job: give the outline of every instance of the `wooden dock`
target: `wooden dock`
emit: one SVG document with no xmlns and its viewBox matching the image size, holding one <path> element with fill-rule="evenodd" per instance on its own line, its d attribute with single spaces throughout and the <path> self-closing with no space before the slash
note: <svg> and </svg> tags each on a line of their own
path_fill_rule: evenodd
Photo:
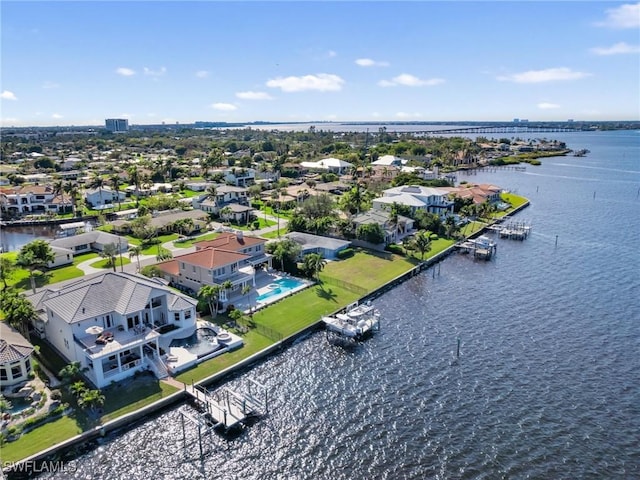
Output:
<svg viewBox="0 0 640 480">
<path fill-rule="evenodd" d="M 249 417 L 259 415 L 267 409 L 266 389 L 264 392 L 264 400 L 250 393 L 239 393 L 226 387 L 210 392 L 202 386 L 185 384 L 185 391 L 201 408 L 214 428 L 221 428 L 226 431 L 239 427 L 245 423 Z M 254 382 L 253 383 L 264 390 L 261 385 Z"/>
</svg>

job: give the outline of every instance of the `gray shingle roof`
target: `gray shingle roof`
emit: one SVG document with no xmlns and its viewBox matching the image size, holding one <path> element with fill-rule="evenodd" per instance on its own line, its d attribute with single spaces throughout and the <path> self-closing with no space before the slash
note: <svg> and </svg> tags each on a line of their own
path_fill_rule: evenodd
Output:
<svg viewBox="0 0 640 480">
<path fill-rule="evenodd" d="M 3 322 L 0 322 L 0 363 L 2 365 L 15 362 L 31 355 L 34 349 L 30 342 L 23 337 L 20 333 L 9 325 Z"/>
<path fill-rule="evenodd" d="M 108 272 L 102 275 L 86 280 L 65 286 L 58 290 L 47 290 L 45 294 L 38 299 L 38 295 L 31 297 L 37 310 L 37 302 L 50 309 L 67 323 L 74 323 L 87 319 L 105 315 L 113 311 L 123 316 L 143 310 L 153 297 L 163 293 L 167 294 L 168 305 L 175 305 L 178 300 L 183 300 L 180 304 L 185 308 L 196 305 L 196 300 L 174 292 L 165 286 L 136 275 L 118 272 Z M 180 309 L 173 306 L 173 310 Z"/>
<path fill-rule="evenodd" d="M 49 245 L 53 246 L 72 249 L 76 246 L 80 245 L 96 243 L 104 245 L 111 243 L 118 245 L 120 243 L 124 251 L 128 243 L 127 239 L 113 234 L 96 230 L 93 231 L 73 236 L 56 239 L 51 241 Z"/>
</svg>

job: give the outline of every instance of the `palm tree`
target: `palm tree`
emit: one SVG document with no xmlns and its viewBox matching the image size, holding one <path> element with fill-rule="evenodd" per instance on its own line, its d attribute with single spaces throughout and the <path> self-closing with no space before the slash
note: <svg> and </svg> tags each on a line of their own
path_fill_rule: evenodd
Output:
<svg viewBox="0 0 640 480">
<path fill-rule="evenodd" d="M 69 389 L 72 394 L 80 398 L 87 389 L 87 388 L 86 384 L 82 381 L 80 380 L 75 382 L 71 385 Z"/>
<path fill-rule="evenodd" d="M 119 174 L 115 174 L 111 176 L 109 180 L 114 190 L 116 197 L 116 198 L 118 205 L 118 211 L 120 211 L 121 207 L 120 195 L 119 194 L 119 189 L 121 185 L 121 180 L 119 176 Z"/>
<path fill-rule="evenodd" d="M 137 166 L 133 165 L 128 168 L 127 172 L 129 177 L 129 183 L 135 185 L 136 207 L 139 205 L 139 193 L 141 181 Z"/>
<path fill-rule="evenodd" d="M 100 253 L 100 256 L 108 260 L 107 265 L 108 267 L 112 267 L 114 272 L 116 272 L 116 258 L 119 252 L 118 247 L 115 243 L 110 243 L 105 245 L 103 249 Z"/>
<path fill-rule="evenodd" d="M 319 281 L 319 273 L 323 270 L 327 263 L 327 262 L 320 253 L 312 253 L 304 256 L 303 260 L 304 270 L 313 278 Z"/>
<path fill-rule="evenodd" d="M 202 301 L 206 302 L 209 306 L 210 312 L 213 316 L 216 316 L 218 312 L 217 307 L 221 288 L 220 285 L 203 285 L 198 292 L 198 298 Z"/>
<path fill-rule="evenodd" d="M 60 370 L 58 375 L 62 378 L 64 382 L 70 382 L 75 379 L 79 378 L 80 374 L 82 371 L 81 363 L 77 361 L 71 363 L 66 365 L 65 367 Z"/>
<path fill-rule="evenodd" d="M 0 278 L 4 284 L 3 290 L 8 289 L 7 280 L 10 279 L 13 273 L 16 269 L 16 266 L 12 260 L 6 256 L 2 256 L 0 259 Z"/>
<path fill-rule="evenodd" d="M 421 259 L 424 260 L 424 254 L 428 252 L 431 248 L 431 242 L 428 233 L 425 231 L 420 231 L 415 234 L 412 246 L 421 253 Z"/>
<path fill-rule="evenodd" d="M 87 408 L 92 411 L 95 411 L 99 407 L 103 406 L 105 401 L 105 396 L 101 394 L 101 390 L 86 390 L 78 400 L 78 404 L 82 409 Z"/>
<path fill-rule="evenodd" d="M 143 250 L 142 246 L 138 245 L 132 245 L 129 249 L 129 257 L 131 260 L 135 256 L 137 260 L 137 271 L 140 271 L 141 268 L 140 263 L 140 254 L 141 254 Z"/>
<path fill-rule="evenodd" d="M 101 205 L 104 206 L 103 194 L 103 190 L 105 185 L 105 181 L 104 178 L 98 175 L 96 175 L 91 179 L 90 186 L 93 188 L 97 188 L 99 192 L 100 200 Z"/>
<path fill-rule="evenodd" d="M 49 243 L 43 240 L 35 240 L 22 247 L 17 258 L 16 264 L 29 270 L 32 289 L 34 294 L 36 293 L 35 275 L 35 270 L 39 268 L 43 268 L 56 259 Z"/>
<path fill-rule="evenodd" d="M 233 285 L 231 281 L 230 280 L 226 280 L 226 281 L 222 283 L 221 287 L 224 291 L 228 302 L 229 299 L 228 292 L 232 287 Z"/>
<path fill-rule="evenodd" d="M 64 191 L 64 184 L 62 180 L 56 180 L 58 181 L 54 182 L 52 187 L 53 189 L 52 193 L 54 194 L 54 198 L 59 197 L 60 197 L 64 200 L 63 196 L 62 198 L 62 194 Z"/>
<path fill-rule="evenodd" d="M 229 216 L 230 217 L 233 212 L 230 206 L 227 205 L 220 210 L 219 213 L 220 218 L 224 220 L 230 220 Z"/>
</svg>

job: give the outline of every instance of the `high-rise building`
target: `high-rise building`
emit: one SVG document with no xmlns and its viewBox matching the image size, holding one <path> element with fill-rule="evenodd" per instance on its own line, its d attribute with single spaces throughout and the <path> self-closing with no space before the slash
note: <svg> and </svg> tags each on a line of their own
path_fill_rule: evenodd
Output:
<svg viewBox="0 0 640 480">
<path fill-rule="evenodd" d="M 128 123 L 128 119 L 105 119 L 105 128 L 109 131 L 114 133 L 121 132 L 127 132 L 129 127 Z"/>
</svg>

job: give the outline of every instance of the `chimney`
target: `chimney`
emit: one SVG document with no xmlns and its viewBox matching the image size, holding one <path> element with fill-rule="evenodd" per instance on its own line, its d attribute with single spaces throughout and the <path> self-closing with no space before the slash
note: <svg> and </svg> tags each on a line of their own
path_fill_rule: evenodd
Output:
<svg viewBox="0 0 640 480">
<path fill-rule="evenodd" d="M 236 233 L 236 238 L 240 241 L 242 241 L 243 237 L 243 231 L 241 230 L 237 230 Z"/>
</svg>

